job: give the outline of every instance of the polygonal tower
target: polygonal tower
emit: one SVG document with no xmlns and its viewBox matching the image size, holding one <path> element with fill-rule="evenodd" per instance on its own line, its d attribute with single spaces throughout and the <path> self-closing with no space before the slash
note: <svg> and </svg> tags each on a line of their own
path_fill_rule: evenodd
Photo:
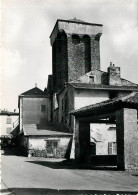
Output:
<svg viewBox="0 0 138 195">
<path fill-rule="evenodd" d="M 80 20 L 74 19 L 72 20 L 57 20 L 57 21 L 53 30 L 50 36 L 51 43 L 52 47 L 52 60 L 53 76 L 53 80 L 54 92 L 56 92 L 63 87 L 65 82 L 68 82 L 76 79 L 80 76 L 92 70 L 100 70 L 100 37 L 102 33 L 102 24 L 100 24 L 88 23 Z"/>
</svg>

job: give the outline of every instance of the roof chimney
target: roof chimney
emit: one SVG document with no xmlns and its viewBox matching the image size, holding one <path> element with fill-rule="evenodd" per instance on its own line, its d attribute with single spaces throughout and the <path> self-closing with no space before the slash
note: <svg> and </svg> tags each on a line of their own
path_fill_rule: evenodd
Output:
<svg viewBox="0 0 138 195">
<path fill-rule="evenodd" d="M 116 67 L 114 63 L 113 65 L 111 61 L 110 63 L 110 66 L 108 68 L 108 84 L 111 85 L 121 85 L 120 68 L 121 67 Z"/>
<path fill-rule="evenodd" d="M 37 87 L 37 83 L 35 83 L 35 87 Z"/>
</svg>

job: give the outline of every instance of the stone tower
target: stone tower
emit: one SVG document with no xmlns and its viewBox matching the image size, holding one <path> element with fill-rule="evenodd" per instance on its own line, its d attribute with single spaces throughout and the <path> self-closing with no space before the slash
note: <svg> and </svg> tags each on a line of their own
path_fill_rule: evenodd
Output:
<svg viewBox="0 0 138 195">
<path fill-rule="evenodd" d="M 71 20 L 57 20 L 57 21 L 53 30 L 50 36 L 51 43 L 52 47 L 52 60 L 53 76 L 53 80 L 54 92 L 56 92 L 63 87 L 65 82 L 68 82 L 76 79 L 80 76 L 92 70 L 96 70 L 96 69 L 100 70 L 100 37 L 102 33 L 102 24 L 87 23 L 83 21 L 75 19 Z"/>
</svg>

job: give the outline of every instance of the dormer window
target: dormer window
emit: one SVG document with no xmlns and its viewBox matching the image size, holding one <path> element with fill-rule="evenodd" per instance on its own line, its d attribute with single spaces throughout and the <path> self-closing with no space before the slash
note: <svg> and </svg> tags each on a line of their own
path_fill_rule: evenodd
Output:
<svg viewBox="0 0 138 195">
<path fill-rule="evenodd" d="M 89 75 L 89 83 L 93 84 L 95 81 L 95 76 L 93 75 Z"/>
</svg>

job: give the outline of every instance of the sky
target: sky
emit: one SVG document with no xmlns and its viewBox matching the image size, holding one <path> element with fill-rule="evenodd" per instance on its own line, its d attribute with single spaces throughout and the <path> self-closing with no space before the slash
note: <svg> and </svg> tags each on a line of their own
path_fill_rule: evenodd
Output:
<svg viewBox="0 0 138 195">
<path fill-rule="evenodd" d="M 121 67 L 121 76 L 126 79 L 136 83 L 138 83 L 138 75 L 137 77 L 138 69 L 138 0 L 62 0 L 1 0 L 1 63 L 1 107 L 9 110 L 18 109 L 18 95 L 34 87 L 36 82 L 39 88 L 43 90 L 47 85 L 47 81 L 48 75 L 52 73 L 52 50 L 49 37 L 55 24 L 57 19 L 64 19 L 66 20 L 76 18 L 86 22 L 103 24 L 103 32 L 100 43 L 101 59 L 101 70 L 106 71 L 111 61 L 117 66 Z"/>
</svg>

